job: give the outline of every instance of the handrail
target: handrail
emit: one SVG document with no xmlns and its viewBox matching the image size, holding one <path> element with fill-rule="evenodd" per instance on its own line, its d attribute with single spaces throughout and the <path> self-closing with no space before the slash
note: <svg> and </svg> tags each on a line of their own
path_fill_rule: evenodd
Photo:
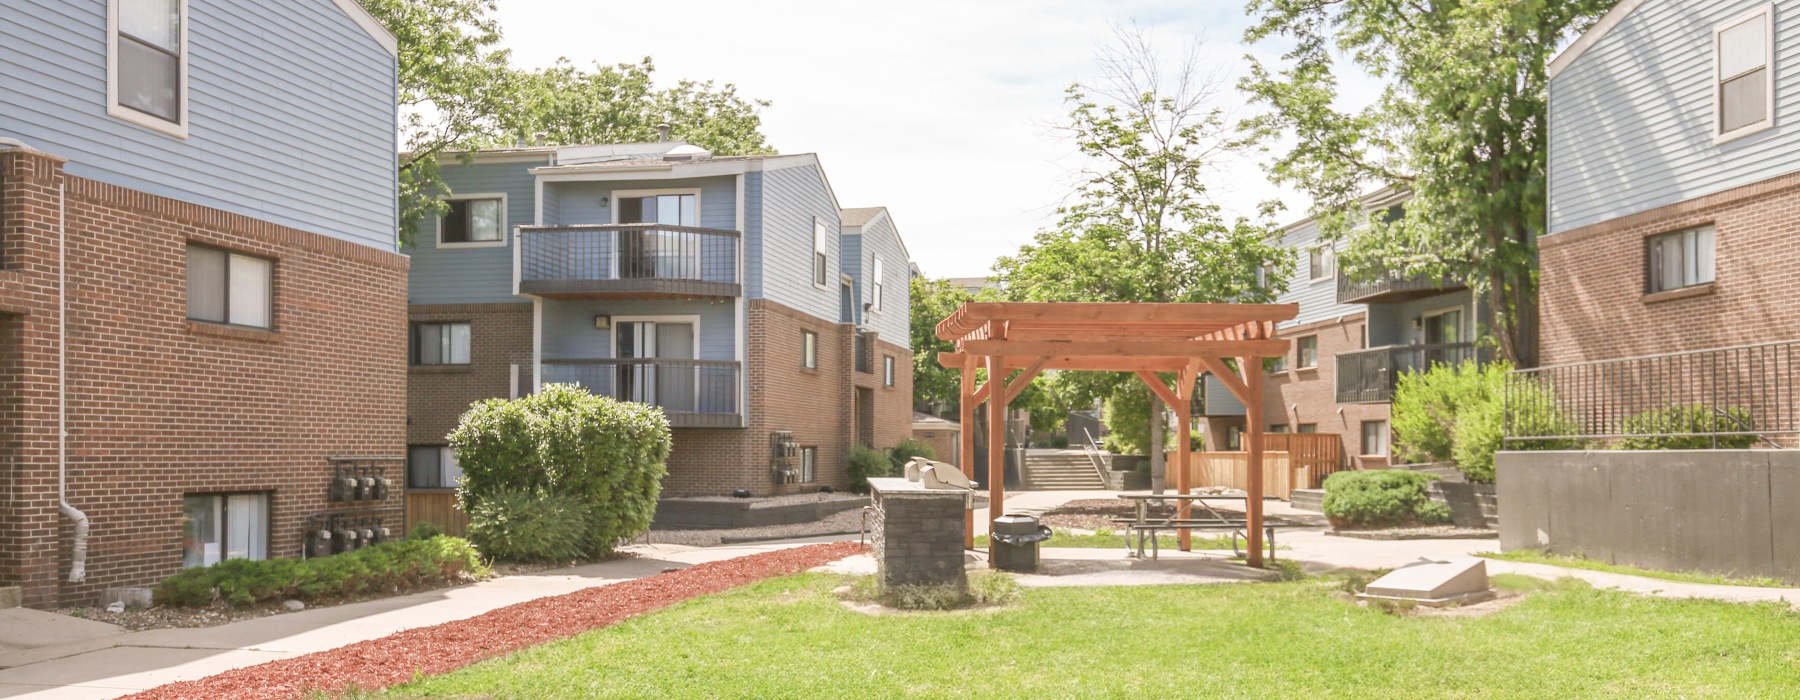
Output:
<svg viewBox="0 0 1800 700">
<path fill-rule="evenodd" d="M 523 233 L 552 233 L 560 231 L 612 231 L 653 230 L 706 234 L 733 237 L 740 237 L 742 233 L 736 230 L 649 223 L 628 223 L 624 224 L 575 224 L 553 225 L 523 225 L 516 227 Z"/>
<path fill-rule="evenodd" d="M 1103 484 L 1108 482 L 1107 473 L 1110 469 L 1110 459 L 1108 453 L 1099 449 L 1097 440 L 1087 428 L 1083 426 L 1082 431 L 1086 439 L 1082 444 L 1083 451 L 1089 458 Z"/>
</svg>

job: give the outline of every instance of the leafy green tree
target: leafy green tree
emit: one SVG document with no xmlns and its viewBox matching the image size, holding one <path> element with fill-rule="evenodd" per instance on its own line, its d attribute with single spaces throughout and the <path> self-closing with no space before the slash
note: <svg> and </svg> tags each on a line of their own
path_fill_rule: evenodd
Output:
<svg viewBox="0 0 1800 700">
<path fill-rule="evenodd" d="M 722 155 L 773 153 L 760 131 L 760 110 L 770 103 L 740 97 L 734 85 L 684 80 L 660 89 L 653 82 L 654 66 L 650 59 L 584 70 L 563 59 L 549 69 L 527 71 L 512 67 L 509 52 L 502 47 L 495 0 L 361 0 L 365 8 L 396 36 L 399 48 L 398 67 L 401 154 L 398 164 L 400 239 L 409 246 L 420 223 L 446 212 L 440 197 L 451 191 L 440 176 L 440 161 L 449 153 L 468 163 L 470 149 L 521 144 L 553 145 L 659 140 L 658 124 L 668 123 L 672 139 L 685 140 Z"/>
<path fill-rule="evenodd" d="M 1327 238 L 1349 239 L 1342 261 L 1347 272 L 1363 279 L 1386 273 L 1466 280 L 1486 298 L 1494 319 L 1493 336 L 1503 357 L 1518 366 L 1534 366 L 1537 354 L 1536 243 L 1546 217 L 1546 67 L 1556 50 L 1612 6 L 1616 0 L 1461 0 L 1410 4 L 1388 0 L 1251 0 L 1248 10 L 1258 18 L 1245 37 L 1253 43 L 1281 35 L 1295 44 L 1275 69 L 1250 57 L 1251 73 L 1239 84 L 1254 103 L 1268 109 L 1242 125 L 1254 140 L 1294 144 L 1268 166 L 1273 179 L 1310 195 L 1320 229 Z M 1388 83 L 1373 103 L 1355 112 L 1340 108 L 1339 61 Z M 1366 192 L 1384 186 L 1411 195 L 1403 216 L 1390 221 L 1366 211 L 1358 199 Z"/>
<path fill-rule="evenodd" d="M 1119 47 L 1102 51 L 1099 61 L 1104 75 L 1097 88 L 1076 83 L 1065 93 L 1070 116 L 1058 128 L 1090 163 L 1069 203 L 1059 209 L 1059 221 L 1014 255 L 999 259 L 994 268 L 1006 296 L 1023 301 L 1123 302 L 1269 302 L 1280 290 L 1264 283 L 1261 269 L 1290 270 L 1294 262 L 1275 244 L 1276 228 L 1266 221 L 1229 220 L 1210 198 L 1206 176 L 1234 148 L 1220 110 L 1211 104 L 1217 91 L 1198 71 L 1192 51 L 1171 75 L 1144 34 L 1121 32 Z M 1094 398 L 1112 398 L 1126 383 L 1138 381 L 1128 374 L 1069 373 L 1056 379 L 1070 405 L 1090 405 Z M 1152 444 L 1160 437 L 1161 420 L 1152 420 Z M 1153 453 L 1153 478 L 1160 476 L 1160 459 Z M 1152 398 L 1149 411 L 1160 417 L 1160 402 Z"/>
<path fill-rule="evenodd" d="M 960 398 L 960 371 L 940 366 L 937 354 L 956 350 L 954 342 L 938 339 L 936 325 L 974 297 L 968 291 L 945 280 L 930 280 L 914 278 L 910 287 L 910 338 L 913 351 L 913 376 L 914 398 L 916 403 L 940 402 L 949 406 L 958 406 Z"/>
</svg>

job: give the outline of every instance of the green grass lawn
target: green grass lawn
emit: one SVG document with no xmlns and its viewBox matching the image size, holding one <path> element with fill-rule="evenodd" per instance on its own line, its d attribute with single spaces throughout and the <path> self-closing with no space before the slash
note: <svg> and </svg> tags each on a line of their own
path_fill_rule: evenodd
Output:
<svg viewBox="0 0 1800 700">
<path fill-rule="evenodd" d="M 1125 534 L 1102 530 L 1089 534 L 1079 534 L 1069 530 L 1055 529 L 1050 539 L 1042 543 L 1042 547 L 1063 548 L 1111 548 L 1123 550 L 1126 546 Z M 1230 537 L 1194 534 L 1191 541 L 1193 550 L 1229 550 L 1233 548 Z M 1159 534 L 1157 539 L 1163 549 L 1178 549 L 1178 540 L 1175 534 Z M 975 548 L 984 549 L 989 545 L 987 535 L 978 535 L 975 539 Z"/>
<path fill-rule="evenodd" d="M 1561 566 L 1621 574 L 1634 575 L 1681 582 L 1776 588 L 1792 587 L 1789 583 L 1769 577 L 1738 577 L 1697 571 L 1673 572 L 1641 568 L 1629 565 L 1618 565 L 1577 556 L 1563 556 L 1532 550 L 1514 550 L 1506 552 L 1480 554 L 1479 556 L 1500 560 Z"/>
<path fill-rule="evenodd" d="M 839 576 L 807 573 L 684 604 L 558 643 L 548 644 L 392 690 L 386 697 L 580 698 L 1199 697 L 1341 697 L 1348 698 L 1789 697 L 1800 684 L 1800 617 L 1780 606 L 1665 600 L 1594 589 L 1573 580 L 1552 584 L 1519 577 L 1495 577 L 1503 585 L 1537 589 L 1511 607 L 1484 617 L 1404 617 L 1359 607 L 1338 597 L 1339 582 L 1320 580 L 1276 584 L 1030 589 L 1006 609 L 871 616 L 844 608 L 830 591 L 845 581 Z"/>
</svg>

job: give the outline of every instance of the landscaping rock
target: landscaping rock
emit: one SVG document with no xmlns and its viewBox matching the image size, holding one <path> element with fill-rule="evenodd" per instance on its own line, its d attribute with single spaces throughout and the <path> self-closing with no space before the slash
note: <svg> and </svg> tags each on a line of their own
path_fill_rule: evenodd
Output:
<svg viewBox="0 0 1800 700">
<path fill-rule="evenodd" d="M 283 602 L 282 604 L 287 610 L 296 612 L 304 610 L 306 606 L 304 602 L 297 600 L 291 599 Z"/>
</svg>

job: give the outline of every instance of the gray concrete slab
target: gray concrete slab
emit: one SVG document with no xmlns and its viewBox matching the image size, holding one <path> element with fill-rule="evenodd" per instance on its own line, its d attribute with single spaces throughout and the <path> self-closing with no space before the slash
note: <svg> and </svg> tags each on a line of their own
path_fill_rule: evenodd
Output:
<svg viewBox="0 0 1800 700">
<path fill-rule="evenodd" d="M 115 625 L 37 610 L 22 608 L 0 609 L 0 668 L 16 665 L 8 660 L 20 658 L 26 652 L 47 647 L 98 642 L 125 634 L 125 630 Z"/>
</svg>

